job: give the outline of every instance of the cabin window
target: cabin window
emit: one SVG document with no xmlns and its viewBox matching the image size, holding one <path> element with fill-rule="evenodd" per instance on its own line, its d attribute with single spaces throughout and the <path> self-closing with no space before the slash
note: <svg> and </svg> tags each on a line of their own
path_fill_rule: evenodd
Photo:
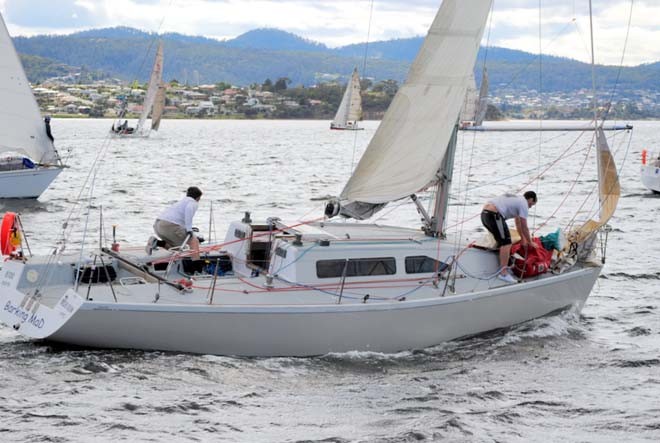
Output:
<svg viewBox="0 0 660 443">
<path fill-rule="evenodd" d="M 346 277 L 385 275 L 389 275 L 396 274 L 396 262 L 394 257 L 387 257 L 383 258 L 369 258 L 349 259 L 347 265 L 345 259 L 335 260 L 321 260 L 316 262 L 317 278 L 334 278 L 341 277 L 344 272 L 344 268 L 346 265 Z"/>
<path fill-rule="evenodd" d="M 448 264 L 441 261 L 439 261 L 427 256 L 411 256 L 405 258 L 405 269 L 407 274 L 428 273 L 432 273 L 436 271 L 442 272 L 448 268 Z"/>
</svg>

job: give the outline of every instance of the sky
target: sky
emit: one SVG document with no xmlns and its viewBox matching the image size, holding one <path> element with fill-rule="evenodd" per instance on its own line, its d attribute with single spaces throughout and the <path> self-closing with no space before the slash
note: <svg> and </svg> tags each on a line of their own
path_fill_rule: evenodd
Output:
<svg viewBox="0 0 660 443">
<path fill-rule="evenodd" d="M 425 35 L 442 0 L 154 0 L 0 0 L 0 9 L 11 35 L 66 34 L 85 29 L 119 26 L 127 26 L 154 32 L 173 32 L 228 40 L 254 28 L 268 27 L 281 29 L 332 47 L 355 43 Z M 494 7 L 482 44 L 522 50 L 528 52 L 562 56 L 588 62 L 590 58 L 588 0 L 494 0 Z M 593 0 L 596 63 L 614 65 L 622 63 L 629 66 L 660 61 L 660 0 Z M 631 22 L 625 53 L 624 49 L 629 17 Z M 467 5 L 473 0 L 460 0 Z"/>
</svg>

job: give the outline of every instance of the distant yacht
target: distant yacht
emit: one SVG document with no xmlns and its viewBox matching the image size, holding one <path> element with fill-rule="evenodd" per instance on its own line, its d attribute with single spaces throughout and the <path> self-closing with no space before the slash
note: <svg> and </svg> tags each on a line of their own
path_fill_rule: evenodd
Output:
<svg viewBox="0 0 660 443">
<path fill-rule="evenodd" d="M 641 180 L 644 186 L 655 193 L 660 193 L 660 151 L 656 154 L 649 154 L 647 150 L 643 150 L 642 155 Z"/>
<path fill-rule="evenodd" d="M 355 68 L 350 81 L 343 96 L 342 100 L 333 121 L 331 122 L 330 129 L 337 130 L 362 130 L 357 125 L 358 120 L 362 118 L 362 106 L 360 80 L 357 68 Z"/>
<path fill-rule="evenodd" d="M 123 109 L 120 115 L 111 128 L 111 133 L 116 136 L 127 137 L 148 137 L 152 130 L 157 131 L 159 127 L 162 116 L 165 103 L 165 87 L 162 82 L 163 56 L 163 45 L 160 41 L 157 51 L 146 94 L 141 115 L 135 127 L 129 126 L 127 119 L 123 119 L 123 115 L 127 109 Z M 146 125 L 150 112 L 152 116 L 151 125 Z"/>
<path fill-rule="evenodd" d="M 33 95 L 27 78 L 3 19 L 0 14 L 0 120 L 2 124 L 0 128 L 0 198 L 37 198 L 43 193 L 64 167 L 58 153 L 55 148 L 50 130 L 50 116 L 43 120 L 37 103 Z"/>
</svg>

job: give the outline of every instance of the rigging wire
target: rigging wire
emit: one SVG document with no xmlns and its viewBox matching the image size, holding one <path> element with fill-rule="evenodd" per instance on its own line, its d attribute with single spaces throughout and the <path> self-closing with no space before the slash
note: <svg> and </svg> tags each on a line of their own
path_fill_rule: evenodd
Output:
<svg viewBox="0 0 660 443">
<path fill-rule="evenodd" d="M 544 113 L 542 92 L 543 90 L 543 58 L 542 35 L 542 0 L 538 0 L 538 6 L 538 15 L 539 58 L 539 89 L 538 94 L 541 110 L 539 113 L 539 138 L 538 143 L 537 166 L 537 171 L 540 171 L 541 165 L 541 155 L 543 144 L 543 119 Z M 537 209 L 536 204 L 533 209 L 533 218 L 532 227 L 536 228 Z M 536 194 L 539 194 L 540 181 L 536 181 Z"/>
<path fill-rule="evenodd" d="M 367 35 L 364 52 L 363 59 L 362 78 L 366 78 L 368 52 L 373 15 L 374 0 L 371 0 L 370 4 L 369 17 L 367 31 Z M 353 173 L 355 166 L 355 161 L 357 144 L 358 134 L 359 131 L 354 131 L 354 137 L 352 157 L 351 164 L 351 168 L 349 172 L 349 176 Z M 347 87 L 350 87 L 350 81 L 349 84 Z"/>
</svg>

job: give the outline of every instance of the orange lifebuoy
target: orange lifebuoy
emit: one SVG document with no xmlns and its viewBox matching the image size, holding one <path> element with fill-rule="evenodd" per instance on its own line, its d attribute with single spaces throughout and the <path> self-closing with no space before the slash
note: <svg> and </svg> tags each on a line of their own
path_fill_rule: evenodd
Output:
<svg viewBox="0 0 660 443">
<path fill-rule="evenodd" d="M 9 255 L 16 250 L 17 245 L 15 240 L 19 234 L 16 225 L 16 214 L 12 212 L 6 212 L 0 225 L 0 255 Z"/>
<path fill-rule="evenodd" d="M 648 150 L 644 149 L 642 151 L 642 165 L 646 165 L 647 161 L 647 151 Z"/>
</svg>

